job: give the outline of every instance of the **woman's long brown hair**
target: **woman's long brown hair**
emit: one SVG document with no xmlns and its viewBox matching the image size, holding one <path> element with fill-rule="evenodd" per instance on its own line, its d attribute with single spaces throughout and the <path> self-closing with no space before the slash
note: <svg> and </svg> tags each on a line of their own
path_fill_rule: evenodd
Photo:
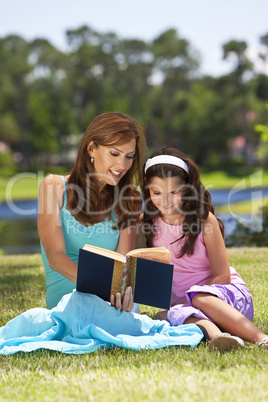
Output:
<svg viewBox="0 0 268 402">
<path fill-rule="evenodd" d="M 79 222 L 85 225 L 92 225 L 103 220 L 104 215 L 110 217 L 113 209 L 118 217 L 116 228 L 121 228 L 133 225 L 137 220 L 141 211 L 141 197 L 136 188 L 141 185 L 142 179 L 142 161 L 146 143 L 142 129 L 136 121 L 128 116 L 120 113 L 105 113 L 96 117 L 87 128 L 85 133 L 81 140 L 75 164 L 70 174 L 67 185 L 68 203 L 68 208 Z M 117 186 L 105 185 L 101 192 L 96 178 L 94 174 L 94 166 L 90 159 L 88 152 L 88 145 L 92 140 L 96 146 L 109 146 L 124 145 L 133 139 L 136 139 L 135 159 L 134 159 L 131 167 L 121 179 Z M 123 191 L 123 196 L 120 200 L 120 195 Z"/>
<path fill-rule="evenodd" d="M 146 239 L 146 243 L 148 247 L 153 247 L 153 239 L 156 235 L 154 228 L 154 217 L 161 216 L 161 212 L 156 208 L 151 200 L 148 186 L 153 177 L 157 177 L 163 179 L 173 177 L 178 177 L 181 183 L 183 183 L 181 187 L 182 191 L 182 204 L 180 208 L 185 217 L 182 227 L 183 231 L 183 235 L 174 242 L 176 242 L 185 238 L 184 244 L 178 257 L 182 257 L 184 254 L 193 255 L 195 242 L 202 229 L 202 225 L 207 218 L 210 212 L 214 215 L 214 208 L 211 201 L 211 195 L 203 185 L 200 180 L 200 176 L 198 168 L 196 164 L 182 152 L 173 148 L 164 148 L 152 154 L 151 158 L 158 155 L 171 155 L 182 159 L 187 165 L 189 169 L 189 174 L 181 168 L 170 164 L 160 164 L 151 166 L 144 174 L 143 188 L 144 204 L 144 232 Z M 218 220 L 221 232 L 224 238 L 224 224 L 219 218 Z"/>
</svg>

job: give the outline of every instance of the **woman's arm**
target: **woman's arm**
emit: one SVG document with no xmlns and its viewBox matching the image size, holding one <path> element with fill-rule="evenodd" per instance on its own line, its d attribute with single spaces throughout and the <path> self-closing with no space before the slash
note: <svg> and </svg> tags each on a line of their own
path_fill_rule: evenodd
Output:
<svg viewBox="0 0 268 402">
<path fill-rule="evenodd" d="M 230 278 L 230 270 L 226 250 L 223 238 L 216 217 L 211 213 L 209 213 L 209 217 L 207 219 L 204 223 L 203 228 L 203 236 L 205 245 L 207 249 L 208 256 L 210 264 L 211 272 L 212 276 L 205 284 L 209 285 L 216 284 L 229 284 L 231 279 Z"/>
<path fill-rule="evenodd" d="M 130 251 L 134 249 L 136 240 L 136 226 L 132 226 L 121 230 L 120 233 L 119 242 L 116 251 L 121 254 L 125 255 Z"/>
<path fill-rule="evenodd" d="M 141 214 L 138 221 L 136 229 L 136 236 L 135 249 L 138 248 L 145 248 L 147 247 L 146 242 L 143 219 L 143 214 Z"/>
<path fill-rule="evenodd" d="M 77 265 L 71 259 L 66 256 L 65 243 L 60 220 L 60 209 L 62 206 L 64 186 L 63 182 L 60 176 L 54 175 L 48 175 L 41 183 L 39 189 L 39 207 L 37 224 L 39 237 L 45 250 L 48 261 L 51 268 L 64 276 L 72 282 L 76 283 L 77 275 Z"/>
</svg>

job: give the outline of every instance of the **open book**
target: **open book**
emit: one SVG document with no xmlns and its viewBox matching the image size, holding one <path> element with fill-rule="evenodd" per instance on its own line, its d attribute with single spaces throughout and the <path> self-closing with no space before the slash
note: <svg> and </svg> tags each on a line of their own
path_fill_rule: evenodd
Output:
<svg viewBox="0 0 268 402">
<path fill-rule="evenodd" d="M 171 258 L 171 253 L 164 247 L 134 249 L 124 256 L 116 252 L 89 245 L 85 245 L 79 252 L 79 256 L 77 282 L 77 290 L 83 292 L 95 294 L 107 301 L 110 301 L 110 296 L 119 292 L 123 298 L 127 286 L 132 286 L 134 302 L 166 309 L 170 309 L 170 302 L 173 272 L 173 265 L 170 264 Z"/>
</svg>

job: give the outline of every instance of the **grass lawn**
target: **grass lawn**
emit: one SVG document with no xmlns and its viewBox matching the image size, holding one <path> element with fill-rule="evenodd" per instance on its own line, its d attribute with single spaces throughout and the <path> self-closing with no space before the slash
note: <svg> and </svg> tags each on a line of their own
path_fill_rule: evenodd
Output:
<svg viewBox="0 0 268 402">
<path fill-rule="evenodd" d="M 244 350 L 229 352 L 221 355 L 217 352 L 210 353 L 204 344 L 200 344 L 196 349 L 173 347 L 152 351 L 147 350 L 138 352 L 116 349 L 81 355 L 65 355 L 58 352 L 46 351 L 38 351 L 27 354 L 21 353 L 9 356 L 0 356 L 0 401 L 145 401 L 149 400 L 154 401 L 263 401 L 268 400 L 267 373 L 268 365 L 268 350 L 254 347 Z M 0 256 L 0 326 L 27 309 L 35 307 L 45 307 L 45 278 L 40 254 L 29 256 Z M 255 303 L 255 322 L 263 331 L 268 331 L 267 297 L 268 279 L 268 249 L 245 248 L 241 249 L 228 249 L 229 261 L 243 277 L 252 292 Z M 156 310 L 142 305 L 142 311 L 152 316 Z"/>
<path fill-rule="evenodd" d="M 233 175 L 229 175 L 223 171 L 219 171 L 205 172 L 201 170 L 201 180 L 204 185 L 209 189 L 207 190 L 214 189 L 222 189 L 231 188 L 239 183 L 241 187 L 243 185 L 242 181 L 245 179 L 247 187 L 248 186 L 268 187 L 268 172 L 260 169 L 259 169 L 249 174 L 242 175 L 234 173 Z"/>
<path fill-rule="evenodd" d="M 6 198 L 10 198 L 13 200 L 19 200 L 38 199 L 38 190 L 40 182 L 41 176 L 39 178 L 37 174 L 30 173 L 26 173 L 25 175 L 21 174 L 14 176 L 10 178 L 4 177 L 0 177 L 0 202 L 6 201 Z"/>
<path fill-rule="evenodd" d="M 236 214 L 251 214 L 256 215 L 260 213 L 262 207 L 266 205 L 268 205 L 268 197 L 264 197 L 262 198 L 250 199 L 250 200 L 233 203 L 229 205 L 225 205 L 217 206 L 215 208 L 216 213 L 225 213 L 230 214 L 228 213 L 232 212 Z"/>
</svg>

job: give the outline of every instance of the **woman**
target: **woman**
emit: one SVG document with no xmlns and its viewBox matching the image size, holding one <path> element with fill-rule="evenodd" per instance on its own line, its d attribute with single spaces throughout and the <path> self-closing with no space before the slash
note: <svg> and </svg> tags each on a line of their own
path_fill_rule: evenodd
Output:
<svg viewBox="0 0 268 402">
<path fill-rule="evenodd" d="M 48 309 L 55 307 L 63 295 L 72 292 L 76 285 L 79 249 L 88 244 L 105 248 L 125 254 L 135 246 L 136 223 L 141 209 L 141 198 L 135 187 L 141 183 L 142 173 L 142 158 L 145 147 L 145 140 L 142 130 L 135 120 L 121 113 L 105 113 L 96 117 L 88 127 L 80 143 L 75 164 L 70 174 L 66 176 L 50 175 L 43 180 L 40 186 L 39 195 L 38 231 L 41 243 L 41 251 L 45 267 L 47 292 L 46 299 Z M 131 311 L 133 307 L 132 289 L 128 287 L 122 303 L 119 294 L 111 296 L 112 305 L 125 311 Z"/>
</svg>

